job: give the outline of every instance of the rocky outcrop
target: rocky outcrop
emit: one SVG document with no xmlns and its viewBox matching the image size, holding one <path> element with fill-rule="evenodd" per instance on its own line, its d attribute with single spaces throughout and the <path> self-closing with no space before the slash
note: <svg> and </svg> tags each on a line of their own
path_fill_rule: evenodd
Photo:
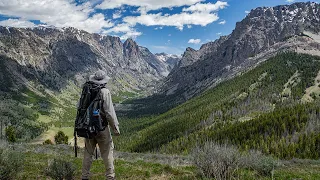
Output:
<svg viewBox="0 0 320 180">
<path fill-rule="evenodd" d="M 232 71 L 236 72 L 240 69 L 244 70 L 254 65 L 250 62 L 254 57 L 259 57 L 263 54 L 276 53 L 281 50 L 282 51 L 290 50 L 295 51 L 303 51 L 300 49 L 309 49 L 304 52 L 316 52 L 320 50 L 318 42 L 307 34 L 310 33 L 316 35 L 320 32 L 320 5 L 315 3 L 307 2 L 309 3 L 296 3 L 289 5 L 278 6 L 271 8 L 269 7 L 257 8 L 251 11 L 245 19 L 237 23 L 235 29 L 230 35 L 222 37 L 214 42 L 206 43 L 198 50 L 188 48 L 184 54 L 178 66 L 169 75 L 159 87 L 162 94 L 171 94 L 180 93 L 176 96 L 181 96 L 186 100 L 219 82 L 223 81 L 226 76 Z M 249 67 L 242 67 L 245 65 Z"/>
<path fill-rule="evenodd" d="M 144 47 L 140 47 L 140 51 L 142 52 L 142 55 L 147 62 L 148 62 L 150 66 L 152 66 L 156 69 L 158 73 L 165 77 L 171 72 L 173 68 L 177 65 L 181 58 L 179 56 L 175 55 L 168 54 L 164 53 L 160 53 L 152 54 L 148 49 Z"/>
<path fill-rule="evenodd" d="M 0 27 L 0 55 L 1 67 L 8 70 L 9 75 L 6 76 L 14 79 L 15 89 L 22 85 L 28 86 L 33 82 L 40 83 L 49 89 L 59 91 L 71 83 L 79 86 L 86 80 L 87 76 L 99 69 L 105 70 L 112 79 L 109 88 L 115 91 L 132 91 L 137 90 L 141 91 L 150 90 L 163 76 L 159 70 L 150 63 L 151 60 L 144 56 L 136 42 L 130 39 L 122 43 L 118 37 L 104 36 L 97 34 L 91 34 L 85 31 L 73 28 L 65 28 L 61 29 L 41 27 L 33 28 L 16 28 Z M 0 71 L 0 76 L 4 77 L 4 71 Z"/>
</svg>

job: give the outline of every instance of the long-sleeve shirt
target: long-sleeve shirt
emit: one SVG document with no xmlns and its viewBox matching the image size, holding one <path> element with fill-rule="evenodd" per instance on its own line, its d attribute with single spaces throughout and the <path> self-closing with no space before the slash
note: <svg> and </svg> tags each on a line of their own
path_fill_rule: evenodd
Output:
<svg viewBox="0 0 320 180">
<path fill-rule="evenodd" d="M 120 135 L 119 124 L 115 111 L 112 101 L 111 95 L 110 91 L 106 88 L 102 88 L 101 91 L 101 93 L 103 101 L 103 109 L 105 113 L 108 123 L 112 129 L 113 131 L 117 131 Z"/>
</svg>

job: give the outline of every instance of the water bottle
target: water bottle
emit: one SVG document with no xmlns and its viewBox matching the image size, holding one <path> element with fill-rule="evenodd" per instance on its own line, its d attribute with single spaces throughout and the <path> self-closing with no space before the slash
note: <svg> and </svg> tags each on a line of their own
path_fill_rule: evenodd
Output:
<svg viewBox="0 0 320 180">
<path fill-rule="evenodd" d="M 100 116 L 99 115 L 99 110 L 94 110 L 93 112 L 93 116 L 96 117 Z"/>
</svg>

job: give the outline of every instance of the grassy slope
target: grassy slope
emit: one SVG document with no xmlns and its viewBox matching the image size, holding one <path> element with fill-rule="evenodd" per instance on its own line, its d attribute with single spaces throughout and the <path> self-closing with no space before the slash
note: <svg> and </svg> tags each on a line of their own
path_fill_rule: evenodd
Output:
<svg viewBox="0 0 320 180">
<path fill-rule="evenodd" d="M 258 67 L 246 73 L 231 80 L 222 83 L 216 87 L 189 101 L 159 116 L 135 120 L 126 120 L 120 121 L 125 130 L 132 127 L 138 131 L 123 131 L 123 136 L 116 139 L 115 142 L 121 150 L 138 152 L 155 151 L 162 149 L 163 152 L 172 153 L 165 150 L 167 146 L 182 146 L 179 142 L 173 142 L 180 138 L 187 144 L 189 135 L 219 123 L 224 125 L 236 122 L 243 117 L 251 117 L 253 118 L 262 113 L 271 111 L 275 108 L 283 106 L 281 95 L 285 85 L 288 81 L 298 70 L 301 81 L 295 86 L 291 88 L 291 97 L 284 103 L 293 101 L 297 103 L 303 95 L 306 88 L 312 86 L 320 68 L 319 57 L 315 57 L 307 55 L 303 55 L 292 53 L 285 53 L 272 58 Z M 246 96 L 242 97 L 243 92 Z"/>
<path fill-rule="evenodd" d="M 115 161 L 116 173 L 118 179 L 163 179 L 196 179 L 195 168 L 187 166 L 185 167 L 173 167 L 168 165 L 164 165 L 155 163 L 149 163 L 141 161 L 131 162 L 123 160 L 118 159 Z M 82 159 L 69 156 L 62 155 L 58 156 L 47 154 L 37 154 L 29 152 L 25 153 L 26 157 L 25 162 L 25 166 L 24 171 L 20 174 L 18 179 L 47 179 L 43 172 L 44 168 L 47 167 L 49 161 L 54 158 L 58 158 L 70 161 L 75 165 L 76 169 L 76 176 L 78 180 L 81 176 Z M 104 179 L 104 173 L 105 169 L 103 163 L 101 159 L 94 161 L 92 166 L 91 171 L 93 175 L 91 179 Z"/>
<path fill-rule="evenodd" d="M 174 179 L 201 179 L 197 174 L 196 168 L 192 166 L 172 166 L 156 163 L 152 163 L 140 161 L 129 161 L 121 159 L 116 159 L 115 164 L 117 179 L 128 179 L 132 180 L 153 179 L 161 180 Z M 81 175 L 81 165 L 82 159 L 66 155 L 61 155 L 57 156 L 49 154 L 45 154 L 29 152 L 25 154 L 24 168 L 23 172 L 19 173 L 17 179 L 48 179 L 43 172 L 44 169 L 53 158 L 60 158 L 72 162 L 76 168 L 76 179 L 79 179 Z M 320 178 L 320 161 L 296 161 L 284 162 L 281 167 L 275 170 L 274 174 L 274 178 L 279 180 L 292 179 L 298 179 L 315 180 Z M 93 176 L 91 179 L 104 179 L 104 166 L 102 160 L 94 160 L 91 170 Z M 239 179 L 258 180 L 256 179 L 267 180 L 271 179 L 271 177 L 266 177 L 258 175 L 256 172 L 244 169 L 240 169 L 238 175 Z"/>
</svg>

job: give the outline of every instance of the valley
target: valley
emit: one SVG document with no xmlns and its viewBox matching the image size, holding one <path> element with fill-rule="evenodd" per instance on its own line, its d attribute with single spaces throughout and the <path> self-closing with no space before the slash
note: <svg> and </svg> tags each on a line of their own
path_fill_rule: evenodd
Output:
<svg viewBox="0 0 320 180">
<path fill-rule="evenodd" d="M 116 174 L 121 179 L 229 179 L 225 177 L 237 179 L 320 179 L 320 57 L 320 4 L 310 2 L 298 3 L 273 7 L 259 7 L 249 12 L 242 21 L 238 22 L 230 35 L 222 36 L 217 40 L 203 44 L 198 51 L 188 46 L 182 56 L 163 53 L 153 53 L 130 38 L 123 41 L 118 37 L 91 33 L 75 28 L 34 27 L 30 28 L 0 27 L 0 117 L 1 129 L 0 168 L 2 155 L 10 156 L 11 151 L 20 153 L 25 168 L 16 176 L 20 179 L 46 179 L 43 167 L 54 159 L 66 159 L 74 165 L 76 177 L 80 176 L 84 140 L 78 140 L 80 158 L 73 158 L 73 136 L 76 107 L 80 94 L 82 84 L 98 69 L 104 70 L 111 79 L 108 84 L 120 123 L 121 136 L 113 136 L 116 158 Z M 208 159 L 230 161 L 225 172 L 221 177 L 215 173 Z M 94 179 L 102 179 L 103 165 L 100 158 L 93 163 Z M 60 130 L 69 138 L 65 144 L 55 144 L 55 136 Z M 53 144 L 44 142 L 50 140 Z M 220 167 L 218 162 L 214 167 Z"/>
</svg>

